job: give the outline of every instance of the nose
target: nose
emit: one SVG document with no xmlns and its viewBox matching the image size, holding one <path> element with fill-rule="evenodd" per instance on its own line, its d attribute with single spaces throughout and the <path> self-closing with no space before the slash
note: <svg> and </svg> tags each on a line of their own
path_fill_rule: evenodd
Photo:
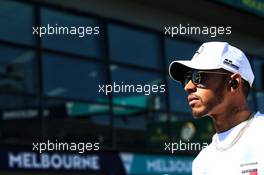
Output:
<svg viewBox="0 0 264 175">
<path fill-rule="evenodd" d="M 188 93 L 196 92 L 197 88 L 195 84 L 190 80 L 189 81 L 186 85 L 185 84 L 184 90 Z"/>
</svg>

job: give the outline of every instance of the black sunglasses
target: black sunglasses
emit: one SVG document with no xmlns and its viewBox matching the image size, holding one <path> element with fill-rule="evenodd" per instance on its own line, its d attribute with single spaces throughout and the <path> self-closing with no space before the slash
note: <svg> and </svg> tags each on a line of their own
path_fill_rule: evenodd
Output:
<svg viewBox="0 0 264 175">
<path fill-rule="evenodd" d="M 190 80 L 198 87 L 206 87 L 206 85 L 208 78 L 207 74 L 220 74 L 224 75 L 225 74 L 230 74 L 228 73 L 223 72 L 207 71 L 203 71 L 193 70 L 191 71 L 187 71 L 189 72 L 185 73 L 184 77 L 181 83 L 183 87 L 183 88 L 187 85 Z"/>
</svg>

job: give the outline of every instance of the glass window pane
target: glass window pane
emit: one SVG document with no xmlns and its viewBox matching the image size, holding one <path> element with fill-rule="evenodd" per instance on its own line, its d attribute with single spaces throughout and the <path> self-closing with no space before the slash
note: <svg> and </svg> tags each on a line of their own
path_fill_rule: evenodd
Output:
<svg viewBox="0 0 264 175">
<path fill-rule="evenodd" d="M 89 61 L 75 59 L 71 57 L 65 57 L 49 54 L 43 54 L 43 73 L 44 91 L 45 95 L 50 96 L 64 97 L 71 98 L 76 98 L 95 101 L 100 102 L 107 102 L 109 97 L 103 93 L 99 93 L 99 85 L 106 84 L 106 67 L 98 63 L 93 63 Z"/>
<path fill-rule="evenodd" d="M 0 144 L 27 144 L 32 145 L 32 142 L 41 139 L 42 135 L 41 122 L 39 114 L 39 103 L 37 99 L 32 97 L 19 96 L 3 94 L 0 97 L 0 106 L 1 110 L 0 119 Z"/>
<path fill-rule="evenodd" d="M 162 149 L 160 145 L 165 145 L 160 142 L 166 141 L 163 138 L 169 140 L 168 131 L 166 126 L 168 126 L 166 122 L 167 121 L 159 122 L 154 118 L 163 118 L 166 114 L 151 112 L 149 113 L 145 111 L 144 113 L 140 113 L 136 112 L 125 115 L 114 115 L 114 123 L 116 138 L 116 143 L 118 148 L 129 148 L 133 150 L 149 151 L 152 150 L 160 150 Z M 123 107 L 123 109 L 128 111 L 131 109 Z"/>
<path fill-rule="evenodd" d="M 252 59 L 252 67 L 255 77 L 254 82 L 254 86 L 258 89 L 264 90 L 264 60 L 262 59 Z"/>
<path fill-rule="evenodd" d="M 13 42 L 28 44 L 34 44 L 34 39 L 32 33 L 33 32 L 32 27 L 35 25 L 33 24 L 34 18 L 33 7 L 29 5 L 17 2 L 5 0 L 1 0 L 0 11 L 0 40 L 12 41 Z"/>
<path fill-rule="evenodd" d="M 146 148 L 146 121 L 144 117 L 145 116 L 133 114 L 135 115 L 131 116 L 115 117 L 115 126 L 116 142 L 117 148 L 131 148 L 134 150 L 140 149 L 141 150 L 145 148 Z"/>
<path fill-rule="evenodd" d="M 161 75 L 157 73 L 134 69 L 128 68 L 120 67 L 116 65 L 111 65 L 112 78 L 113 84 L 113 91 L 115 91 L 113 94 L 113 103 L 120 105 L 125 105 L 151 109 L 160 109 L 164 108 L 165 104 L 165 93 L 166 87 L 162 83 L 162 79 Z"/>
<path fill-rule="evenodd" d="M 167 62 L 167 68 L 171 62 L 175 60 L 190 60 L 193 56 L 199 47 L 200 45 L 199 43 L 195 43 L 188 41 L 179 40 L 168 38 L 166 38 L 165 41 L 165 51 Z"/>
<path fill-rule="evenodd" d="M 170 140 L 169 133 L 169 125 L 168 121 L 167 114 L 158 112 L 144 113 L 138 113 L 137 112 L 124 115 L 120 116 L 116 115 L 114 117 L 114 124 L 116 137 L 117 147 L 120 148 L 124 148 L 134 150 L 148 151 L 153 150 L 160 151 L 164 149 L 163 146 L 165 142 Z M 131 109 L 123 107 L 123 110 L 129 110 Z"/>
<path fill-rule="evenodd" d="M 50 35 L 46 35 L 42 36 L 43 47 L 56 50 L 74 53 L 94 57 L 98 57 L 96 58 L 102 57 L 101 42 L 102 35 L 100 29 L 98 22 L 92 19 L 74 15 L 64 13 L 44 8 L 41 11 L 41 23 L 43 27 L 47 27 L 45 32 L 54 33 Z"/>
<path fill-rule="evenodd" d="M 110 109 L 108 105 L 95 104 L 80 102 L 72 101 L 50 100 L 46 100 L 45 103 L 45 110 L 47 114 L 45 117 L 48 120 L 45 120 L 46 124 L 47 135 L 48 139 L 69 142 L 93 142 L 91 143 L 100 142 L 100 148 L 109 147 L 111 143 L 111 139 L 109 109 Z"/>
<path fill-rule="evenodd" d="M 187 116 L 180 116 L 177 118 L 187 118 L 184 120 L 170 122 L 170 129 L 172 136 L 171 135 L 171 140 L 175 143 L 181 144 L 180 143 L 180 142 L 185 143 L 196 143 L 198 147 L 189 147 L 188 149 L 182 150 L 177 150 L 179 154 L 180 153 L 189 154 L 191 155 L 199 153 L 202 150 L 203 146 L 207 146 L 212 140 L 212 137 L 215 133 L 215 131 L 211 118 L 207 117 L 204 117 L 197 120 L 195 120 Z"/>
<path fill-rule="evenodd" d="M 259 112 L 264 113 L 264 92 L 263 91 L 260 91 L 256 92 L 257 103 L 258 107 L 257 111 L 261 111 Z"/>
<path fill-rule="evenodd" d="M 160 59 L 161 61 L 160 54 L 161 49 L 159 37 L 153 34 L 137 30 L 116 25 L 109 25 L 109 38 L 110 58 L 113 60 L 131 64 L 150 67 L 155 68 L 160 68 Z"/>
<path fill-rule="evenodd" d="M 252 111 L 256 111 L 255 106 L 253 95 L 252 89 L 247 98 L 248 106 L 249 104 L 249 109 Z"/>
<path fill-rule="evenodd" d="M 191 113 L 191 109 L 189 105 L 188 106 L 187 94 L 184 90 L 181 84 L 175 81 L 170 78 L 169 79 L 169 83 L 170 105 L 172 111 L 179 112 L 187 112 Z"/>
<path fill-rule="evenodd" d="M 128 116 L 124 115 L 116 117 L 115 118 L 115 126 L 116 128 L 120 128 L 134 130 L 145 130 L 146 128 L 146 117 L 143 113 L 143 115 L 137 115 L 137 113 L 133 113 L 129 115 Z M 129 108 L 123 108 L 123 110 L 125 110 L 129 111 Z"/>
<path fill-rule="evenodd" d="M 152 149 L 150 150 L 163 151 L 164 149 L 163 147 L 165 142 L 169 142 L 171 138 L 169 134 L 170 133 L 169 128 L 168 115 L 165 113 L 153 113 L 152 115 L 148 115 L 147 118 L 147 128 L 146 145 L 147 150 Z"/>
<path fill-rule="evenodd" d="M 30 93 L 36 93 L 38 85 L 37 80 L 37 62 L 35 52 L 31 50 L 21 49 L 17 49 L 17 48 L 0 45 L 0 90 L 7 91 L 12 91 Z"/>
</svg>

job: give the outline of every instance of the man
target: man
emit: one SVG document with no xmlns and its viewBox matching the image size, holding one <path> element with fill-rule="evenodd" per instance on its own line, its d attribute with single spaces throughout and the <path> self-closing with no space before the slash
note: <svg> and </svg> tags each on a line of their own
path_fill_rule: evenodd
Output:
<svg viewBox="0 0 264 175">
<path fill-rule="evenodd" d="M 216 133 L 212 139 L 212 143 L 200 152 L 193 162 L 193 175 L 264 175 L 264 140 L 261 135 L 264 135 L 264 114 L 250 112 L 247 102 L 247 97 L 254 80 L 254 75 L 249 62 L 247 58 L 243 52 L 225 42 L 209 42 L 203 44 L 198 50 L 190 61 L 174 61 L 170 64 L 169 73 L 172 79 L 181 82 L 185 91 L 188 93 L 188 101 L 191 108 L 193 116 L 197 118 L 208 116 L 212 118 Z"/>
</svg>

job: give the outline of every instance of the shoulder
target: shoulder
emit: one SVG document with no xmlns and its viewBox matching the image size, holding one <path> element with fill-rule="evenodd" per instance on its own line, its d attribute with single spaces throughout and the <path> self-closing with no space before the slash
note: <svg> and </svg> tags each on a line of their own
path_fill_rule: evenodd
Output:
<svg viewBox="0 0 264 175">
<path fill-rule="evenodd" d="M 255 120 L 260 120 L 264 121 L 264 114 L 259 112 L 256 112 L 255 116 L 254 117 Z"/>
<path fill-rule="evenodd" d="M 264 130 L 264 126 L 263 128 L 264 124 L 264 114 L 263 114 L 259 112 L 257 112 L 254 117 L 252 122 L 254 127 L 254 128 Z"/>
<path fill-rule="evenodd" d="M 208 162 L 211 162 L 212 158 L 212 156 L 211 156 L 213 151 L 212 147 L 213 147 L 212 143 L 205 148 L 201 150 L 197 157 L 193 160 L 192 167 L 192 174 L 195 175 L 199 175 L 204 174 L 204 171 L 208 169 Z"/>
<path fill-rule="evenodd" d="M 193 163 L 193 167 L 197 166 L 198 167 L 202 165 L 200 164 L 208 161 L 208 158 L 209 160 L 211 156 L 210 156 L 213 151 L 213 148 L 212 150 L 213 145 L 212 144 L 214 143 L 210 143 L 209 145 L 200 151 L 200 152 L 194 160 Z"/>
<path fill-rule="evenodd" d="M 248 130 L 249 131 L 245 133 L 247 140 L 247 142 L 252 143 L 257 147 L 263 147 L 264 145 L 264 140 L 258 138 L 261 138 L 264 132 L 264 114 L 257 112 L 254 117 L 250 126 Z M 256 144 L 257 143 L 259 144 Z"/>
</svg>

